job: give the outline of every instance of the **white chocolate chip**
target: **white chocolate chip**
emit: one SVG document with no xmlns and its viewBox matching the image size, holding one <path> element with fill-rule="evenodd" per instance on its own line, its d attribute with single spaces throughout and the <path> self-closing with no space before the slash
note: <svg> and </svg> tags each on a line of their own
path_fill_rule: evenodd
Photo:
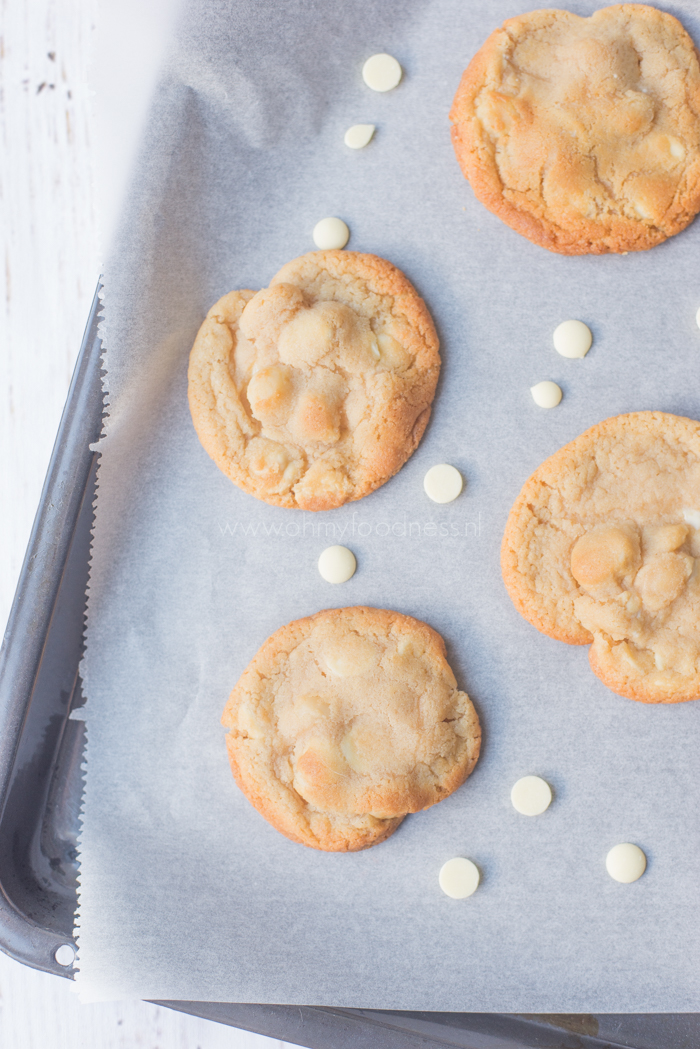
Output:
<svg viewBox="0 0 700 1049">
<path fill-rule="evenodd" d="M 362 74 L 364 81 L 368 87 L 377 92 L 384 92 L 394 89 L 399 83 L 402 76 L 402 68 L 396 59 L 385 53 L 372 55 L 364 64 Z"/>
<path fill-rule="evenodd" d="M 381 650 L 372 642 L 355 635 L 328 643 L 323 652 L 323 661 L 334 677 L 347 678 L 357 677 L 369 672 L 378 665 L 381 655 Z"/>
<path fill-rule="evenodd" d="M 586 355 L 592 344 L 592 334 L 589 328 L 582 322 L 578 320 L 569 320 L 561 323 L 555 330 L 553 334 L 554 347 L 561 356 L 572 359 L 582 358 Z"/>
<path fill-rule="evenodd" d="M 349 580 L 354 574 L 356 570 L 356 560 L 352 552 L 346 547 L 339 545 L 334 545 L 324 550 L 319 557 L 318 566 L 319 573 L 325 581 L 335 584 L 340 584 Z"/>
<path fill-rule="evenodd" d="M 316 247 L 322 250 L 343 249 L 348 242 L 350 235 L 349 229 L 344 221 L 336 217 L 329 217 L 319 221 L 313 229 L 313 239 Z"/>
<path fill-rule="evenodd" d="M 474 894 L 479 884 L 480 877 L 478 869 L 473 862 L 465 858 L 457 857 L 446 862 L 442 867 L 439 874 L 439 881 L 440 887 L 444 893 L 454 899 L 462 899 Z"/>
<path fill-rule="evenodd" d="M 640 200 L 634 201 L 633 199 L 632 204 L 633 209 L 640 218 L 650 220 L 654 218 L 652 214 Z"/>
<path fill-rule="evenodd" d="M 548 783 L 539 777 L 531 775 L 519 779 L 514 785 L 511 792 L 511 800 L 514 807 L 519 813 L 528 816 L 536 816 L 541 814 L 550 806 L 552 799 L 552 792 Z"/>
<path fill-rule="evenodd" d="M 606 868 L 609 875 L 615 880 L 622 883 L 630 883 L 640 879 L 646 868 L 646 857 L 644 853 L 637 845 L 627 843 L 617 845 L 610 850 L 606 858 Z"/>
<path fill-rule="evenodd" d="M 700 511 L 692 509 L 683 509 L 683 518 L 685 522 L 693 528 L 700 529 Z"/>
<path fill-rule="evenodd" d="M 348 147 L 354 149 L 360 149 L 365 147 L 370 141 L 373 136 L 375 129 L 375 125 L 371 124 L 357 124 L 349 128 L 346 132 L 344 138 L 344 144 Z"/>
<path fill-rule="evenodd" d="M 669 137 L 669 147 L 671 155 L 677 159 L 682 159 L 685 155 L 685 150 L 683 144 L 677 139 Z"/>
<path fill-rule="evenodd" d="M 534 401 L 540 407 L 549 409 L 558 405 L 562 398 L 562 392 L 560 387 L 552 381 L 545 380 L 530 388 L 531 393 Z"/>
<path fill-rule="evenodd" d="M 450 502 L 457 498 L 463 489 L 463 480 L 458 470 L 449 464 L 439 464 L 430 468 L 424 478 L 424 489 L 429 498 L 434 502 L 442 504 Z"/>
</svg>

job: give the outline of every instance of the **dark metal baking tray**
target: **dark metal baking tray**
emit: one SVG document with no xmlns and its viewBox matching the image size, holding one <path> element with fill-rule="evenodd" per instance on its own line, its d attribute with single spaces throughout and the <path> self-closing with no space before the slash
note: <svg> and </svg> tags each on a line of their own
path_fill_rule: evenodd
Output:
<svg viewBox="0 0 700 1049">
<path fill-rule="evenodd" d="M 47 972 L 73 977 L 73 967 L 60 965 L 54 956 L 58 946 L 74 943 L 72 930 L 77 888 L 77 842 L 82 784 L 84 724 L 68 715 L 83 702 L 78 671 L 83 647 L 85 593 L 88 577 L 97 456 L 89 447 L 100 436 L 104 406 L 100 379 L 101 345 L 97 330 L 99 300 L 96 294 L 57 438 L 0 655 L 0 948 L 18 961 Z M 390 1012 L 326 1008 L 169 1001 L 158 1004 L 316 1049 L 428 1049 L 449 1046 L 461 1049 L 604 1049 L 693 1049 L 700 1046 L 700 1014 L 510 1016 L 489 1014 Z"/>
</svg>

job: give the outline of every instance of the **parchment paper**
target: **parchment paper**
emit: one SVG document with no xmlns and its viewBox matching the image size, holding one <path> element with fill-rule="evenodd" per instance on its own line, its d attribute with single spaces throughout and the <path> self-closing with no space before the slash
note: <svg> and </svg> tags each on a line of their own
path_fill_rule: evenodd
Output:
<svg viewBox="0 0 700 1049">
<path fill-rule="evenodd" d="M 700 705 L 647 706 L 613 695 L 589 671 L 586 649 L 553 642 L 529 626 L 513 608 L 500 579 L 499 546 L 508 510 L 525 480 L 543 459 L 591 425 L 616 413 L 653 408 L 699 418 L 697 305 L 700 222 L 654 251 L 619 257 L 560 258 L 522 239 L 476 202 L 453 157 L 446 116 L 462 70 L 490 31 L 524 7 L 520 0 L 313 0 L 200 2 L 191 4 L 172 61 L 157 94 L 118 245 L 106 273 L 107 420 L 99 479 L 85 665 L 88 741 L 79 922 L 81 991 L 84 998 L 134 997 L 430 1010 L 533 1012 L 694 1011 L 699 1002 L 698 833 Z M 420 448 L 397 476 L 369 498 L 317 516 L 269 507 L 233 487 L 199 446 L 186 406 L 186 365 L 195 332 L 210 304 L 232 288 L 260 288 L 288 260 L 312 248 L 311 229 L 325 215 L 340 215 L 351 227 L 350 249 L 380 253 L 405 271 L 429 304 L 439 330 L 444 364 L 432 420 Z M 478 708 L 484 731 L 483 753 L 474 775 L 450 799 L 407 820 L 388 842 L 357 855 L 322 854 L 287 841 L 261 818 L 237 789 L 228 768 L 219 717 L 230 689 L 265 638 L 282 624 L 326 607 L 357 604 L 393 608 L 425 620 L 445 636 L 453 669 Z M 457 854 L 472 858 L 482 870 L 482 885 L 468 901 L 451 901 L 437 887 L 440 865 Z M 513 781 L 534 772 L 553 784 L 555 803 L 537 820 L 517 815 L 509 801 Z M 468 482 L 464 495 L 446 507 L 430 503 L 421 490 L 425 469 L 443 460 L 457 465 Z M 637 842 L 648 855 L 648 872 L 633 886 L 613 883 L 603 867 L 606 852 L 621 841 Z M 585 361 L 564 360 L 552 350 L 552 329 L 570 316 L 588 322 L 596 339 Z M 365 58 L 381 50 L 396 55 L 405 71 L 400 87 L 384 96 L 367 90 L 359 75 Z M 315 567 L 322 548 L 340 541 L 357 553 L 358 573 L 341 588 L 323 582 Z M 536 408 L 528 388 L 543 378 L 560 383 L 565 399 L 553 412 Z M 376 123 L 375 141 L 358 153 L 344 148 L 343 133 L 354 122 Z M 700 41 L 698 8 L 689 1 L 670 8 Z M 588 15 L 596 5 L 575 1 L 569 8 Z"/>
</svg>

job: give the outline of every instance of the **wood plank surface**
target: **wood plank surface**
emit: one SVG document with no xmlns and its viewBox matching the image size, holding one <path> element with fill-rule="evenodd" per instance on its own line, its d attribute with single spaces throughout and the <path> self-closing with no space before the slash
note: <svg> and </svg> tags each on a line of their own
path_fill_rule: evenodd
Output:
<svg viewBox="0 0 700 1049">
<path fill-rule="evenodd" d="M 0 621 L 4 629 L 99 271 L 93 164 L 94 121 L 87 78 L 89 52 L 98 14 L 95 0 L 0 0 L 0 227 L 3 236 L 2 305 L 0 312 Z M 69 981 L 28 969 L 0 953 L 0 1048 L 9 1049 L 279 1049 L 284 1043 L 140 1002 L 80 1005 Z"/>
</svg>

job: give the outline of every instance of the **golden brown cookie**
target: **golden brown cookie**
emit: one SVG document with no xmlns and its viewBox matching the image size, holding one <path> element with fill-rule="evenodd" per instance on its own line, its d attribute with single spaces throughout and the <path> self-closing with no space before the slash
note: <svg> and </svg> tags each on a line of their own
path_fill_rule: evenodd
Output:
<svg viewBox="0 0 700 1049">
<path fill-rule="evenodd" d="M 394 265 L 376 256 L 342 251 L 312 252 L 286 264 L 263 291 L 233 291 L 214 305 L 199 331 L 189 361 L 189 403 L 194 424 L 202 444 L 219 468 L 245 491 L 273 505 L 315 511 L 328 510 L 369 494 L 396 473 L 416 448 L 428 422 L 440 366 L 437 335 L 428 310 L 406 277 Z"/>
<path fill-rule="evenodd" d="M 607 686 L 621 695 L 645 702 L 676 702 L 700 698 L 700 530 L 700 422 L 654 411 L 612 417 L 582 434 L 544 462 L 524 486 L 511 511 L 503 540 L 501 558 L 504 582 L 518 611 L 542 632 L 570 644 L 592 644 L 589 654 L 592 669 Z"/>
<path fill-rule="evenodd" d="M 393 833 L 406 814 L 428 808 L 456 790 L 471 773 L 480 752 L 480 725 L 469 697 L 459 689 L 447 662 L 442 638 L 426 624 L 396 612 L 364 607 L 326 610 L 282 627 L 266 641 L 234 687 L 223 715 L 231 767 L 237 784 L 261 814 L 278 830 L 292 840 L 325 851 L 357 851 L 382 841 Z"/>
<path fill-rule="evenodd" d="M 586 19 L 564 10 L 539 10 L 510 19 L 490 36 L 465 71 L 450 113 L 454 149 L 477 198 L 517 232 L 549 250 L 569 255 L 646 250 L 685 228 L 700 209 L 700 66 L 695 45 L 677 19 L 648 5 L 626 4 L 602 8 Z"/>
</svg>

